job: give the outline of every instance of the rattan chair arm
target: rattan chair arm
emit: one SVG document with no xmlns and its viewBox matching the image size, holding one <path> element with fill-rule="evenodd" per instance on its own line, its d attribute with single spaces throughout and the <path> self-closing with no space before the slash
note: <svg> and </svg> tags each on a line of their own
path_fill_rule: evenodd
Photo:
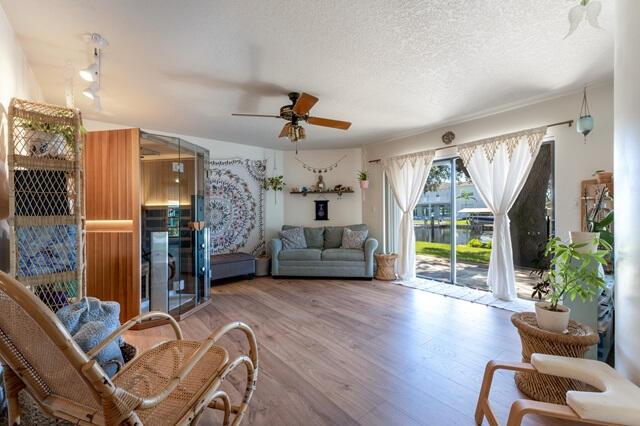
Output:
<svg viewBox="0 0 640 426">
<path fill-rule="evenodd" d="M 169 382 L 164 389 L 151 396 L 142 399 L 139 409 L 147 409 L 156 406 L 172 393 L 175 389 L 186 377 L 196 365 L 215 343 L 225 334 L 235 329 L 239 329 L 243 331 L 248 340 L 250 348 L 250 357 L 243 356 L 238 358 L 237 362 L 251 362 L 253 369 L 257 370 L 258 361 L 257 354 L 257 344 L 255 335 L 249 326 L 242 322 L 233 322 L 225 325 L 212 332 L 209 337 L 203 340 L 202 346 L 190 357 L 188 361 L 176 374 Z M 227 367 L 222 371 L 226 373 Z M 251 384 L 255 387 L 255 382 Z"/>
<path fill-rule="evenodd" d="M 183 338 L 182 332 L 178 323 L 171 315 L 161 312 L 149 312 L 137 316 L 128 321 L 115 330 L 101 342 L 88 352 L 87 351 L 87 356 L 92 359 L 109 344 L 128 330 L 145 320 L 155 318 L 162 318 L 168 320 L 173 329 L 178 340 L 182 340 Z"/>
</svg>

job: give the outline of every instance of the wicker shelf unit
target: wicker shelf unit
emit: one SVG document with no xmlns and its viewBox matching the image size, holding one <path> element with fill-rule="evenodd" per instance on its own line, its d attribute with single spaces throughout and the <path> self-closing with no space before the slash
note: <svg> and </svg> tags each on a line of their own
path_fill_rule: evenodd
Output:
<svg viewBox="0 0 640 426">
<path fill-rule="evenodd" d="M 31 290 L 48 306 L 54 311 L 84 294 L 84 222 L 81 118 L 78 110 L 13 98 L 8 113 L 8 155 L 9 177 L 10 273 Z"/>
</svg>

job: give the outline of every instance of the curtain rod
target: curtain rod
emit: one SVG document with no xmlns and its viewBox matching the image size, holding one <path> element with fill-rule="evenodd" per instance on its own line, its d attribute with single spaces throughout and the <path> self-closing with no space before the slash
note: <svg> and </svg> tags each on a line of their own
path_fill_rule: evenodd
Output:
<svg viewBox="0 0 640 426">
<path fill-rule="evenodd" d="M 567 121 L 558 122 L 547 125 L 547 128 L 557 126 L 568 125 L 566 126 L 571 127 L 573 124 L 574 120 L 565 120 Z M 451 148 L 453 146 L 448 146 L 446 147 L 438 148 L 433 151 L 438 151 Z M 371 160 L 367 162 L 369 163 L 377 163 L 381 162 L 381 159 L 374 159 L 376 160 Z"/>
</svg>

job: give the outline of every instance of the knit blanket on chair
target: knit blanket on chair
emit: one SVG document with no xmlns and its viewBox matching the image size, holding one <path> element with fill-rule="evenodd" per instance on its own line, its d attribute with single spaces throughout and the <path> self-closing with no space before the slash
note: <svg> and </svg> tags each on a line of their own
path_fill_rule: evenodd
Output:
<svg viewBox="0 0 640 426">
<path fill-rule="evenodd" d="M 120 326 L 119 316 L 120 312 L 120 304 L 111 301 L 105 302 L 93 297 L 84 297 L 77 302 L 66 306 L 56 312 L 57 316 L 83 351 L 88 352 L 96 346 L 112 332 Z M 114 375 L 124 362 L 120 348 L 123 341 L 121 336 L 106 347 L 96 356 L 96 360 L 110 377 Z"/>
</svg>

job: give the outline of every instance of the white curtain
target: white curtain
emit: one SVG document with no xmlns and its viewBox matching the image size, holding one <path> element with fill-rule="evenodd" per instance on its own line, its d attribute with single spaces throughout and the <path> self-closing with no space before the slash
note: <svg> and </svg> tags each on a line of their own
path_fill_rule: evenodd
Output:
<svg viewBox="0 0 640 426">
<path fill-rule="evenodd" d="M 492 138 L 459 146 L 459 153 L 482 199 L 494 216 L 492 245 L 487 282 L 494 295 L 502 300 L 513 300 L 517 299 L 510 230 L 510 222 L 508 214 L 524 184 L 539 150 L 541 141 L 546 131 L 546 126 Z"/>
<path fill-rule="evenodd" d="M 433 150 L 419 153 L 385 159 L 381 160 L 383 167 L 398 206 L 402 213 L 400 223 L 398 260 L 398 274 L 402 280 L 410 280 L 415 278 L 415 236 L 413 222 L 413 211 L 424 191 L 424 187 L 430 170 L 434 155 Z"/>
</svg>

